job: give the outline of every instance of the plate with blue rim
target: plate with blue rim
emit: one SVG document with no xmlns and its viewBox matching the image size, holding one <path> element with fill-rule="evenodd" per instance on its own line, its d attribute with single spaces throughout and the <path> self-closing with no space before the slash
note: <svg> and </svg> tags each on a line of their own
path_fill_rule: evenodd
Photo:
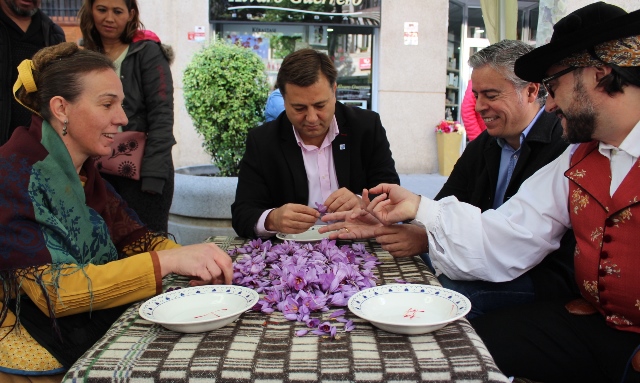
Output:
<svg viewBox="0 0 640 383">
<path fill-rule="evenodd" d="M 317 231 L 326 225 L 314 225 L 306 231 L 302 233 L 294 234 L 277 233 L 276 236 L 278 239 L 285 240 L 300 242 L 316 242 L 329 237 L 331 232 L 323 233 Z"/>
<path fill-rule="evenodd" d="M 252 308 L 259 301 L 259 294 L 255 291 L 246 287 L 230 285 L 206 285 L 178 289 L 164 293 L 149 299 L 142 304 L 139 309 L 139 315 L 144 319 L 161 325 L 170 330 L 185 333 L 195 333 L 211 331 L 227 325 L 239 318 L 241 314 Z"/>
<path fill-rule="evenodd" d="M 368 321 L 373 325 L 383 330 L 393 333 L 412 335 L 428 333 L 439 329 L 454 321 L 464 317 L 470 310 L 471 304 L 467 297 L 455 291 L 438 286 L 419 284 L 388 284 L 362 290 L 350 297 L 348 307 L 351 312 L 359 317 Z"/>
</svg>

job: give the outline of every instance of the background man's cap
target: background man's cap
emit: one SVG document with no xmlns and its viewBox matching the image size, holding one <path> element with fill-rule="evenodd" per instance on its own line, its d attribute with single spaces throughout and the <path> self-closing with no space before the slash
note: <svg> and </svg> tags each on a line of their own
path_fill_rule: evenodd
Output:
<svg viewBox="0 0 640 383">
<path fill-rule="evenodd" d="M 602 2 L 597 2 L 579 9 L 564 17 L 554 25 L 554 31 L 549 43 L 535 49 L 519 58 L 515 63 L 514 71 L 517 76 L 524 80 L 539 83 L 544 78 L 549 67 L 572 54 L 608 41 L 636 35 L 640 35 L 640 10 L 629 13 L 619 7 Z"/>
</svg>

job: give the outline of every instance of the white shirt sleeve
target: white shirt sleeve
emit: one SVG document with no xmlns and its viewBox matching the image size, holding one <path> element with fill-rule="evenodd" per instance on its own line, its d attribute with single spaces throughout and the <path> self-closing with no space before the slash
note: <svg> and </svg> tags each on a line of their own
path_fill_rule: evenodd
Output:
<svg viewBox="0 0 640 383">
<path fill-rule="evenodd" d="M 476 207 L 459 201 L 451 196 L 436 202 L 422 196 L 416 218 L 426 229 L 429 240 L 429 255 L 435 270 L 454 280 L 482 280 L 496 282 L 509 281 L 521 275 L 535 266 L 549 253 L 559 247 L 561 237 L 570 226 L 568 206 L 568 196 L 569 184 L 563 173 L 569 168 L 573 145 L 569 147 L 561 156 L 541 169 L 523 183 L 515 195 L 496 210 L 488 210 L 483 213 Z"/>
</svg>

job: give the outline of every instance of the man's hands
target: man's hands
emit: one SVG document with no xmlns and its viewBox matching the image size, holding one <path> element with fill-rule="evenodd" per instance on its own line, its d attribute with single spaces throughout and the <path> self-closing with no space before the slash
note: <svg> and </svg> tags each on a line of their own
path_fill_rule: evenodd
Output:
<svg viewBox="0 0 640 383">
<path fill-rule="evenodd" d="M 359 212 L 349 211 L 330 213 L 322 217 L 322 221 L 326 222 L 339 221 L 322 227 L 317 231 L 320 233 L 325 233 L 333 231 L 328 238 L 333 239 L 353 239 L 372 238 L 374 235 L 374 230 L 382 225 L 377 219 L 364 210 L 357 210 Z"/>
<path fill-rule="evenodd" d="M 346 188 L 342 187 L 331 194 L 324 203 L 324 206 L 326 206 L 329 212 L 333 213 L 334 212 L 349 211 L 357 207 L 365 208 L 366 206 L 359 197 Z"/>
<path fill-rule="evenodd" d="M 273 210 L 267 215 L 265 222 L 265 229 L 271 231 L 275 231 L 288 234 L 296 234 L 303 233 L 315 224 L 320 215 L 318 211 L 310 207 L 304 205 L 289 203 Z"/>
<path fill-rule="evenodd" d="M 231 284 L 233 273 L 232 261 L 229 255 L 216 245 L 211 243 L 203 243 L 171 249 L 158 251 L 158 255 L 161 271 L 163 277 L 170 273 L 173 273 L 194 278 L 190 283 L 192 287 L 209 284 Z"/>
<path fill-rule="evenodd" d="M 414 193 L 395 184 L 382 184 L 370 189 L 369 194 L 380 194 L 370 202 L 367 207 L 367 211 L 377 218 L 383 225 L 389 225 L 406 220 L 415 218 L 420 202 L 421 197 Z M 363 200 L 365 196 L 363 193 Z"/>
<path fill-rule="evenodd" d="M 393 257 L 406 257 L 428 252 L 428 238 L 425 229 L 417 225 L 409 224 L 396 224 L 389 226 L 380 226 L 375 229 L 375 234 L 376 240 L 381 246 L 383 250 L 388 251 Z"/>
<path fill-rule="evenodd" d="M 315 209 L 304 205 L 289 203 L 273 210 L 268 214 L 265 220 L 265 229 L 269 231 L 275 231 L 288 234 L 298 234 L 304 232 L 316 223 L 321 214 Z M 331 194 L 323 204 L 327 207 L 327 211 L 332 213 L 339 212 L 350 211 L 355 208 L 362 208 L 366 207 L 359 197 L 344 187 Z"/>
<path fill-rule="evenodd" d="M 398 257 L 411 256 L 428 251 L 428 239 L 424 229 L 415 225 L 396 225 L 397 222 L 415 218 L 419 205 L 421 197 L 397 185 L 389 184 L 381 184 L 369 190 L 364 189 L 362 193 L 362 203 L 351 210 L 327 214 L 322 217 L 323 222 L 335 222 L 319 229 L 320 234 L 333 231 L 330 235 L 330 239 L 361 239 L 375 237 L 385 251 L 389 251 L 391 255 Z M 370 202 L 369 193 L 379 195 Z"/>
</svg>

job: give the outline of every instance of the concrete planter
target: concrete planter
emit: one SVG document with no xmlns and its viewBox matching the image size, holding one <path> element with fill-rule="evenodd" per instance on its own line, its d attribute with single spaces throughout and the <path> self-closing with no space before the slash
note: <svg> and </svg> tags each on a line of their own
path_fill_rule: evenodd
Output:
<svg viewBox="0 0 640 383">
<path fill-rule="evenodd" d="M 214 235 L 235 236 L 235 232 L 231 226 L 231 205 L 234 201 L 237 184 L 237 177 L 222 177 L 210 176 L 217 174 L 218 170 L 214 165 L 198 165 L 179 168 L 175 170 L 175 186 L 172 204 L 170 211 L 168 229 L 175 236 L 178 243 L 185 245 L 203 242 L 207 238 Z"/>
</svg>

